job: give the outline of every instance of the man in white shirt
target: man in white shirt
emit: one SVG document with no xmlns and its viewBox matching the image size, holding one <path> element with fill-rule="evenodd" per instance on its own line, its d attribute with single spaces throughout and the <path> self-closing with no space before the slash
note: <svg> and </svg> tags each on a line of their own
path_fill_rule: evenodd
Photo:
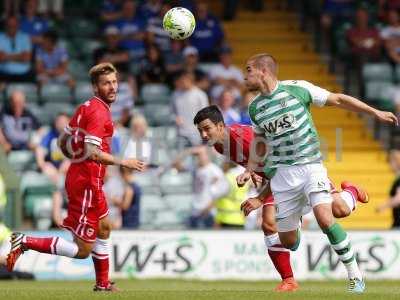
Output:
<svg viewBox="0 0 400 300">
<path fill-rule="evenodd" d="M 209 105 L 207 94 L 196 86 L 195 87 L 193 74 L 189 72 L 183 71 L 176 77 L 175 84 L 176 88 L 172 95 L 173 107 L 176 117 L 176 123 L 178 131 L 178 135 L 183 138 L 186 144 L 191 146 L 196 145 L 200 145 L 201 140 L 193 123 L 193 119 L 197 111 Z"/>
</svg>

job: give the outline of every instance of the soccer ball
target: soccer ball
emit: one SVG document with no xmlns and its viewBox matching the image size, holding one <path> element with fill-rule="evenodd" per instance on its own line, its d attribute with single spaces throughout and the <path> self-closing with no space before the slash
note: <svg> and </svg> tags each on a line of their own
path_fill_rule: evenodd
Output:
<svg viewBox="0 0 400 300">
<path fill-rule="evenodd" d="M 182 40 L 187 38 L 191 36 L 195 28 L 195 19 L 193 15 L 190 11 L 185 8 L 181 7 L 174 7 L 167 12 L 164 16 L 163 21 L 163 26 L 164 30 L 168 33 L 171 38 L 177 40 Z"/>
</svg>

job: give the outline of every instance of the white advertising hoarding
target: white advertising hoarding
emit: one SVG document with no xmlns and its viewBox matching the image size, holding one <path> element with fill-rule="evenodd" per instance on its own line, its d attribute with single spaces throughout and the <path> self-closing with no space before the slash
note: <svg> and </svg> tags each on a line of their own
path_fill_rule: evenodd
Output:
<svg viewBox="0 0 400 300">
<path fill-rule="evenodd" d="M 262 233 L 254 231 L 117 231 L 112 234 L 112 240 L 110 260 L 111 266 L 111 277 L 116 278 L 174 278 L 262 280 L 279 278 L 267 254 Z M 392 231 L 386 231 L 378 232 L 350 232 L 350 237 L 361 268 L 367 279 L 400 279 L 400 232 Z M 346 278 L 346 273 L 337 256 L 330 247 L 325 236 L 319 232 L 303 232 L 300 247 L 296 252 L 291 252 L 291 260 L 295 275 L 299 279 L 313 279 Z M 81 260 L 76 260 L 28 251 L 17 265 L 18 269 L 33 272 L 39 279 L 78 279 L 94 277 L 91 259 Z M 67 233 L 63 232 L 39 233 L 43 235 L 55 234 L 67 237 Z"/>
</svg>

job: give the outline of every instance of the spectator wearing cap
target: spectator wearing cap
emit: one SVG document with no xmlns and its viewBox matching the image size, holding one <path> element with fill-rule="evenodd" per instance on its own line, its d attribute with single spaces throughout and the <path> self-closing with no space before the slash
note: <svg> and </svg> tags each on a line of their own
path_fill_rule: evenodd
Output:
<svg viewBox="0 0 400 300">
<path fill-rule="evenodd" d="M 34 146 L 31 142 L 31 136 L 40 128 L 40 124 L 37 119 L 26 107 L 25 93 L 16 90 L 11 94 L 9 103 L 5 105 L 0 113 L 0 144 L 5 152 L 8 152 L 12 150 L 25 150 L 34 149 Z"/>
<path fill-rule="evenodd" d="M 209 14 L 208 8 L 206 3 L 198 3 L 196 7 L 195 16 L 196 14 L 196 29 L 190 39 L 191 44 L 199 50 L 200 61 L 213 62 L 218 61 L 218 50 L 222 43 L 224 38 L 224 34 L 221 26 L 219 20 L 210 13 Z"/>
<path fill-rule="evenodd" d="M 239 113 L 234 107 L 235 103 L 235 99 L 230 90 L 224 90 L 221 94 L 219 98 L 218 105 L 223 116 L 225 124 L 229 126 L 229 125 L 236 124 L 241 122 L 241 118 Z"/>
<path fill-rule="evenodd" d="M 19 23 L 16 17 L 11 16 L 6 19 L 5 33 L 0 33 L 0 82 L 31 81 L 33 80 L 33 75 L 31 66 L 32 46 L 29 35 L 19 30 Z"/>
<path fill-rule="evenodd" d="M 183 42 L 178 40 L 172 40 L 171 43 L 171 49 L 164 55 L 165 67 L 167 74 L 167 79 L 169 78 L 173 78 L 176 73 L 183 70 L 185 66 L 184 57 L 182 47 L 183 49 Z"/>
<path fill-rule="evenodd" d="M 110 25 L 105 28 L 104 33 L 104 37 L 105 45 L 95 50 L 93 54 L 93 57 L 95 64 L 106 62 L 112 63 L 117 69 L 119 73 L 126 74 L 129 72 L 129 52 L 119 45 L 121 38 L 120 31 L 117 26 Z"/>
<path fill-rule="evenodd" d="M 134 1 L 130 0 L 124 0 L 122 8 L 122 17 L 115 21 L 114 25 L 116 25 L 120 31 L 122 37 L 120 45 L 129 52 L 130 58 L 136 61 L 140 61 L 145 55 L 145 46 L 144 41 L 146 26 L 146 21 L 137 12 L 137 5 Z"/>
<path fill-rule="evenodd" d="M 195 82 L 198 87 L 204 91 L 208 92 L 210 84 L 207 75 L 204 71 L 199 68 L 199 58 L 198 51 L 195 47 L 191 46 L 186 46 L 183 51 L 184 61 L 184 69 L 185 71 L 193 73 L 195 78 Z"/>
<path fill-rule="evenodd" d="M 58 44 L 58 34 L 54 31 L 47 31 L 43 36 L 42 46 L 38 48 L 36 55 L 36 67 L 37 79 L 40 87 L 46 84 L 51 83 L 66 83 L 72 89 L 75 85 L 75 81 L 68 72 L 68 60 L 69 58 L 66 49 Z"/>
<path fill-rule="evenodd" d="M 220 62 L 211 69 L 209 75 L 211 82 L 213 86 L 211 90 L 211 98 L 215 100 L 218 99 L 223 90 L 227 89 L 231 91 L 234 95 L 235 99 L 240 98 L 243 86 L 244 80 L 243 75 L 240 69 L 232 65 L 232 49 L 226 46 L 221 49 L 219 59 L 220 57 Z"/>
<path fill-rule="evenodd" d="M 183 71 L 176 76 L 175 83 L 175 89 L 172 95 L 172 99 L 178 135 L 181 139 L 182 145 L 200 145 L 201 140 L 196 128 L 193 123 L 193 119 L 197 111 L 209 105 L 207 94 L 195 85 L 193 73 Z"/>
<path fill-rule="evenodd" d="M 20 19 L 20 27 L 21 31 L 29 35 L 31 38 L 32 43 L 36 46 L 41 44 L 42 40 L 42 35 L 49 29 L 49 25 L 47 20 L 39 16 L 38 15 L 38 4 L 37 0 L 29 0 L 25 2 L 25 7 L 24 9 L 25 13 Z"/>
</svg>

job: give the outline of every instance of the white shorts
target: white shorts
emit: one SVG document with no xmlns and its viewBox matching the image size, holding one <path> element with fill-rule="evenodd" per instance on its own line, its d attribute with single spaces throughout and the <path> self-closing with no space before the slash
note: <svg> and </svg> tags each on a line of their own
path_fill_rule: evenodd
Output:
<svg viewBox="0 0 400 300">
<path fill-rule="evenodd" d="M 312 163 L 310 164 L 296 165 L 278 168 L 276 173 L 271 180 L 271 188 L 275 202 L 277 226 L 279 232 L 296 230 L 299 226 L 301 216 L 311 211 L 312 208 L 320 204 L 332 202 L 332 198 L 330 193 L 331 189 L 331 185 L 325 168 L 322 163 Z M 314 198 L 309 196 L 314 193 L 317 193 Z"/>
</svg>

